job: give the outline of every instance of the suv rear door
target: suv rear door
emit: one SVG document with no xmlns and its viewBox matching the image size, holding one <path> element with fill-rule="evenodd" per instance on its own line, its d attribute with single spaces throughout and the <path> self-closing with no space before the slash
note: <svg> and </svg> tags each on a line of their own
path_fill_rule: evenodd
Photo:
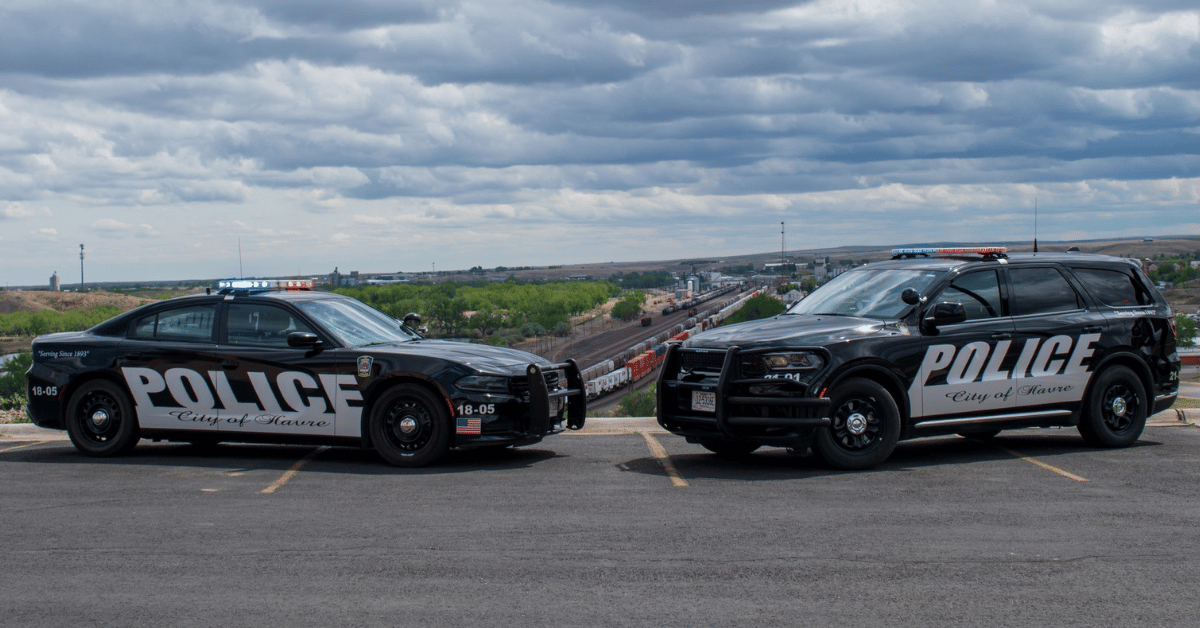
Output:
<svg viewBox="0 0 1200 628">
<path fill-rule="evenodd" d="M 1060 410 L 1064 417 L 1084 396 L 1095 360 L 1115 338 L 1105 316 L 1089 303 L 1056 263 L 1007 265 L 1005 272 L 1008 283 L 1008 306 L 1014 323 L 1019 356 L 1012 370 L 1016 406 L 1020 409 Z"/>
</svg>

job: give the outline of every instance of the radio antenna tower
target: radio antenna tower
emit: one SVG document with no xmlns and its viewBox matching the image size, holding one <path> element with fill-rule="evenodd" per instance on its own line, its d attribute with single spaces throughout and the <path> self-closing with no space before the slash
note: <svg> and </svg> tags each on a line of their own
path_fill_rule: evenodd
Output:
<svg viewBox="0 0 1200 628">
<path fill-rule="evenodd" d="M 786 263 L 785 224 L 782 220 L 781 223 L 781 263 Z"/>
<path fill-rule="evenodd" d="M 1037 197 L 1035 197 L 1035 201 L 1034 216 L 1035 219 L 1034 224 L 1034 241 L 1033 252 L 1036 254 L 1038 251 L 1038 242 L 1037 238 L 1038 228 L 1037 198 Z"/>
</svg>

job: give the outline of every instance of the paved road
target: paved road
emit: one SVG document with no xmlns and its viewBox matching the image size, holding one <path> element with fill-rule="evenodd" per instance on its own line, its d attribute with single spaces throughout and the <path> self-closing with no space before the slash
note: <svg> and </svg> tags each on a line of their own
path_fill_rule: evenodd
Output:
<svg viewBox="0 0 1200 628">
<path fill-rule="evenodd" d="M 1195 626 L 1200 565 L 1200 428 L 1153 426 L 1135 448 L 1111 451 L 1085 448 L 1073 430 L 1007 432 L 990 445 L 955 437 L 903 442 L 890 462 L 873 472 L 834 472 L 812 459 L 772 449 L 743 461 L 725 461 L 658 429 L 649 420 L 589 421 L 589 429 L 515 451 L 453 454 L 445 464 L 415 471 L 387 468 L 370 452 L 346 449 L 234 445 L 207 449 L 143 442 L 130 457 L 101 461 L 78 456 L 66 441 L 0 440 L 0 523 L 4 540 L 0 617 L 6 626 L 797 626 Z"/>
</svg>

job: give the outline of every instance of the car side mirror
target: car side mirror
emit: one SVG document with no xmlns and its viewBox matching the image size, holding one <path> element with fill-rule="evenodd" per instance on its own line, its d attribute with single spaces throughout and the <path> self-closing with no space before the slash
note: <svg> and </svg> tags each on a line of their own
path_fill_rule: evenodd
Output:
<svg viewBox="0 0 1200 628">
<path fill-rule="evenodd" d="M 936 304 L 923 321 L 928 325 L 933 327 L 964 322 L 968 319 L 966 313 L 964 306 L 960 303 L 941 302 Z"/>
<path fill-rule="evenodd" d="M 298 348 L 310 349 L 318 347 L 323 344 L 319 337 L 315 334 L 310 332 L 297 332 L 288 333 L 287 342 L 289 347 Z"/>
<path fill-rule="evenodd" d="M 901 298 L 903 302 L 909 305 L 916 305 L 921 302 L 921 297 L 918 291 L 910 287 L 909 288 L 905 288 L 901 294 Z"/>
<path fill-rule="evenodd" d="M 421 322 L 422 318 L 417 312 L 410 312 L 403 317 L 403 324 L 408 327 L 413 329 L 417 329 Z"/>
</svg>

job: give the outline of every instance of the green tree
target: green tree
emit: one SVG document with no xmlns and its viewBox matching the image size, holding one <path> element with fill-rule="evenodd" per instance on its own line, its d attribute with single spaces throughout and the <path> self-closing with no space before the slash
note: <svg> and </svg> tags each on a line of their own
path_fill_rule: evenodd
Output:
<svg viewBox="0 0 1200 628">
<path fill-rule="evenodd" d="M 620 288 L 609 282 L 562 281 L 558 282 L 528 282 L 509 280 L 502 282 L 481 281 L 435 284 L 393 284 L 382 286 L 339 287 L 333 291 L 370 303 L 391 317 L 399 319 L 409 312 L 417 312 L 426 318 L 424 323 L 438 335 L 461 335 L 464 327 L 488 335 L 491 342 L 499 342 L 499 337 L 520 337 L 515 331 L 503 334 L 498 331 L 501 327 L 516 330 L 528 323 L 536 323 L 546 329 L 553 329 L 560 323 L 569 323 L 570 317 L 579 315 L 621 293 Z M 468 319 L 462 315 L 464 311 L 478 312 Z"/>
<path fill-rule="evenodd" d="M 1191 347 L 1195 345 L 1197 326 L 1195 321 L 1189 316 L 1185 314 L 1177 314 L 1175 317 L 1177 333 L 1177 345 L 1183 347 Z"/>
<path fill-rule="evenodd" d="M 731 324 L 771 317 L 783 313 L 786 308 L 781 301 L 771 296 L 764 294 L 748 299 L 742 307 L 726 319 L 726 324 Z"/>
<path fill-rule="evenodd" d="M 624 273 L 613 274 L 608 280 L 619 285 L 626 289 L 650 289 L 670 286 L 675 283 L 675 279 L 668 273 L 664 271 L 647 271 L 646 273 L 640 274 L 636 272 Z"/>
<path fill-rule="evenodd" d="M 646 301 L 645 293 L 634 291 L 627 294 L 612 308 L 611 315 L 615 318 L 627 321 L 639 316 Z"/>
</svg>

